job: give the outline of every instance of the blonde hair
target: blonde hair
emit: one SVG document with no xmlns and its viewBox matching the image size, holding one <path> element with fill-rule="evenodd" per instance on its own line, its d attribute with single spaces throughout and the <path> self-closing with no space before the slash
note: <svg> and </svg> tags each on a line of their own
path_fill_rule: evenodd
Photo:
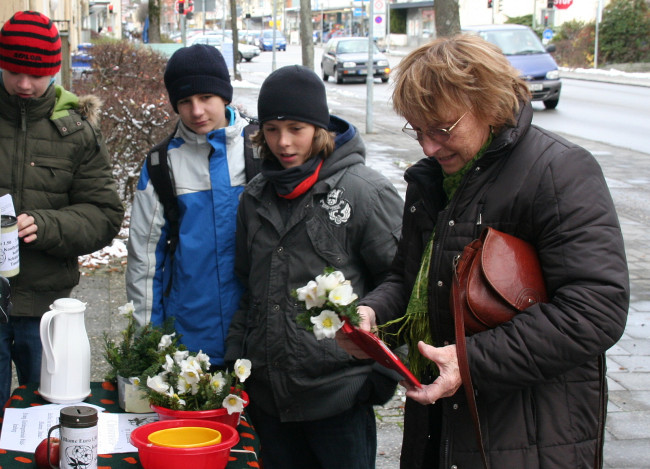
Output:
<svg viewBox="0 0 650 469">
<path fill-rule="evenodd" d="M 397 68 L 392 99 L 394 110 L 401 116 L 422 122 L 432 121 L 441 122 L 448 120 L 450 115 L 460 115 L 470 109 L 477 119 L 490 125 L 497 131 L 505 125 L 514 125 L 520 102 L 529 100 L 531 95 L 526 83 L 497 47 L 475 35 L 462 34 L 451 37 L 442 37 L 418 48 L 403 59 Z"/>
<path fill-rule="evenodd" d="M 329 156 L 335 149 L 335 133 L 329 131 L 323 128 L 315 126 L 315 132 L 311 148 L 310 158 L 321 153 L 324 159 Z M 269 147 L 264 137 L 263 128 L 263 124 L 261 124 L 260 129 L 251 136 L 251 143 L 258 148 L 262 159 L 275 160 L 276 158 Z"/>
</svg>

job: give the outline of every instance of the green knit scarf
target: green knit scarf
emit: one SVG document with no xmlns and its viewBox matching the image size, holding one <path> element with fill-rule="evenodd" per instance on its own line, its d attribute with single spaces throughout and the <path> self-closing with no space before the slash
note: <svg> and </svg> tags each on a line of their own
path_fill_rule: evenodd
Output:
<svg viewBox="0 0 650 469">
<path fill-rule="evenodd" d="M 429 321 L 428 306 L 428 296 L 429 274 L 435 236 L 435 229 L 424 250 L 420 268 L 418 272 L 406 311 L 404 316 L 385 324 L 381 327 L 383 334 L 388 334 L 385 329 L 391 326 L 398 325 L 397 336 L 408 345 L 408 353 L 407 357 L 409 369 L 419 379 L 423 379 L 426 375 L 431 375 L 435 378 L 439 373 L 435 363 L 420 354 L 417 345 L 419 341 L 434 345 Z M 455 173 L 448 175 L 443 173 L 443 189 L 447 196 L 449 202 L 458 188 L 463 177 L 472 167 L 475 161 L 481 157 L 492 141 L 492 133 L 488 140 L 479 151 L 465 166 Z"/>
</svg>

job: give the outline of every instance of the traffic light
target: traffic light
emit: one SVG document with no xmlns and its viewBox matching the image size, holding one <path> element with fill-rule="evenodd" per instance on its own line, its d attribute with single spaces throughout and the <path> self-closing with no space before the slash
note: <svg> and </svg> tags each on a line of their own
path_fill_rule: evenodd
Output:
<svg viewBox="0 0 650 469">
<path fill-rule="evenodd" d="M 178 13 L 182 15 L 185 13 L 185 0 L 178 0 Z"/>
<path fill-rule="evenodd" d="M 109 14 L 113 14 L 114 10 L 114 8 L 112 4 L 109 4 L 108 9 L 109 7 Z"/>
<path fill-rule="evenodd" d="M 547 0 L 547 8 L 549 9 L 553 9 L 554 7 L 555 0 Z"/>
<path fill-rule="evenodd" d="M 487 8 L 493 8 L 493 0 L 488 0 L 487 3 Z"/>
<path fill-rule="evenodd" d="M 549 15 L 547 14 L 545 14 L 544 19 L 544 26 L 547 27 L 548 25 Z"/>
</svg>

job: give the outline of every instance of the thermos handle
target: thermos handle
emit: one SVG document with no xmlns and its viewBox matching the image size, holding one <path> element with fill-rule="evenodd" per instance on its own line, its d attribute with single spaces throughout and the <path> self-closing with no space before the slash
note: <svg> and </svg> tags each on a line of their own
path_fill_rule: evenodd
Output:
<svg viewBox="0 0 650 469">
<path fill-rule="evenodd" d="M 56 372 L 56 364 L 53 352 L 52 336 L 50 326 L 52 319 L 59 312 L 52 310 L 48 311 L 42 316 L 40 324 L 40 334 L 43 352 L 45 356 L 46 364 L 48 373 L 53 374 Z"/>
<path fill-rule="evenodd" d="M 61 425 L 57 424 L 57 425 L 53 426 L 48 430 L 47 439 L 47 443 L 46 452 L 48 464 L 49 465 L 51 469 L 58 469 L 59 465 L 59 461 L 57 461 L 57 466 L 52 465 L 50 457 L 50 444 L 51 440 L 50 438 L 52 431 L 56 429 L 60 429 Z"/>
</svg>

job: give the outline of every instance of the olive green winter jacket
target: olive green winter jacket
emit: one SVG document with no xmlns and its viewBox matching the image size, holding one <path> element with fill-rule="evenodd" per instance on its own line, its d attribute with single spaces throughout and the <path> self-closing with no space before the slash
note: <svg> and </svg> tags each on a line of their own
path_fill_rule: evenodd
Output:
<svg viewBox="0 0 650 469">
<path fill-rule="evenodd" d="M 20 242 L 20 274 L 10 279 L 14 306 L 12 314 L 18 316 L 41 316 L 55 299 L 67 296 L 79 280 L 78 256 L 95 251 L 107 245 L 119 231 L 124 212 L 111 172 L 110 160 L 99 131 L 93 126 L 99 114 L 100 101 L 95 96 L 80 98 L 58 86 L 50 86 L 41 98 L 25 99 L 9 95 L 0 81 L 0 196 L 11 193 L 16 214 L 26 213 L 34 217 L 38 228 L 36 241 L 29 243 Z"/>
</svg>

